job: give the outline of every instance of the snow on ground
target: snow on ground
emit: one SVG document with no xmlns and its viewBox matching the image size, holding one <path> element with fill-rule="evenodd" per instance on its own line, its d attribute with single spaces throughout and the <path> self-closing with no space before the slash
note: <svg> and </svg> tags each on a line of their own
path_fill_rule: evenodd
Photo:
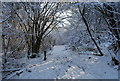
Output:
<svg viewBox="0 0 120 81">
<path fill-rule="evenodd" d="M 117 70 L 113 68 L 113 66 L 108 65 L 109 61 L 110 63 L 109 56 L 106 55 L 101 57 L 100 56 L 88 55 L 80 55 L 76 53 L 71 51 L 72 50 L 67 50 L 65 49 L 65 45 L 59 45 L 54 47 L 52 51 L 52 52 L 47 55 L 48 56 L 46 61 L 41 60 L 41 58 L 37 58 L 33 59 L 28 62 L 29 64 L 27 70 L 24 70 L 19 76 L 17 75 L 11 78 L 14 79 L 118 79 L 118 74 Z"/>
</svg>

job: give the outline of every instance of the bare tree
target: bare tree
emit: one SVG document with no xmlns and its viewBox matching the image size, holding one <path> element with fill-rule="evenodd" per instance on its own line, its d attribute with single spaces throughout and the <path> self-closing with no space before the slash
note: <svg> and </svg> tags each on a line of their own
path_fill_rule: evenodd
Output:
<svg viewBox="0 0 120 81">
<path fill-rule="evenodd" d="M 103 14 L 103 18 L 104 18 L 110 30 L 116 38 L 117 40 L 116 41 L 118 45 L 117 46 L 118 50 L 120 47 L 120 37 L 119 32 L 120 34 L 119 23 L 120 25 L 119 16 L 120 14 L 118 10 L 117 11 L 117 6 L 113 6 L 111 5 L 113 4 L 114 5 L 114 4 L 119 5 L 119 3 L 113 3 L 110 4 L 109 2 L 108 4 L 104 3 L 103 6 L 97 5 L 99 6 L 95 6 L 95 9 L 102 13 Z M 116 17 L 117 17 L 117 18 L 116 19 Z M 117 49 L 116 48 L 116 50 L 117 50 Z"/>
<path fill-rule="evenodd" d="M 38 54 L 40 49 L 40 46 L 43 38 L 49 34 L 56 26 L 59 22 L 58 23 L 57 18 L 58 20 L 60 19 L 58 14 L 57 16 L 57 14 L 60 3 L 40 3 L 42 2 L 37 3 L 33 2 L 35 3 L 19 3 L 24 7 L 17 9 L 19 10 L 15 10 L 14 15 L 15 13 L 18 18 L 19 18 L 20 22 L 19 24 L 22 28 L 25 34 L 25 37 L 28 48 L 29 53 L 31 52 L 33 53 L 31 57 L 36 57 L 36 54 Z"/>
<path fill-rule="evenodd" d="M 118 10 L 117 9 L 118 6 L 114 6 L 114 4 L 119 5 L 120 3 L 104 3 L 101 5 L 95 5 L 95 9 L 97 10 L 101 13 L 102 13 L 103 16 L 102 16 L 106 22 L 110 31 L 116 39 L 115 41 L 116 43 L 114 49 L 115 53 L 114 55 L 112 55 L 111 54 L 112 60 L 116 66 L 117 64 L 118 66 L 119 62 L 116 57 L 116 55 L 115 55 L 119 50 L 120 48 L 120 34 L 119 36 L 120 31 L 119 26 L 120 23 L 119 18 L 120 20 L 119 16 L 120 14 Z"/>
<path fill-rule="evenodd" d="M 84 15 L 85 11 L 85 6 L 84 4 L 83 11 L 81 11 L 81 9 L 79 5 L 78 6 L 79 12 L 81 16 L 83 21 L 85 24 L 87 28 L 87 30 L 91 38 L 98 50 L 100 54 L 99 56 L 103 56 L 103 54 L 97 43 L 92 35 L 92 34 L 89 28 L 90 28 L 90 27 Z"/>
</svg>

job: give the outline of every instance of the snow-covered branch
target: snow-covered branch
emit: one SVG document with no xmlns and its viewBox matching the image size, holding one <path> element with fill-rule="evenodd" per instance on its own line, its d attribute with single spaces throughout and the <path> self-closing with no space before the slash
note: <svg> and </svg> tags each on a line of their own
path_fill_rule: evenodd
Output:
<svg viewBox="0 0 120 81">
<path fill-rule="evenodd" d="M 8 20 L 11 16 L 10 14 L 9 16 L 4 19 L 5 20 L 0 21 L 0 25 L 1 24 Z"/>
</svg>

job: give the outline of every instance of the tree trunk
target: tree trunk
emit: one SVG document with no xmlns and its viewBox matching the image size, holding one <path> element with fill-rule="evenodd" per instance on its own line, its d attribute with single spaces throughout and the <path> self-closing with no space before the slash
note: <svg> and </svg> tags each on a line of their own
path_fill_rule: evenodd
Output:
<svg viewBox="0 0 120 81">
<path fill-rule="evenodd" d="M 40 48 L 41 43 L 41 37 L 39 38 L 40 37 L 36 37 L 37 39 L 37 41 L 36 42 L 32 44 L 32 53 L 31 58 L 36 58 L 34 57 L 38 56 Z M 32 42 L 34 42 L 33 40 Z"/>
<path fill-rule="evenodd" d="M 44 60 L 48 59 L 46 57 L 46 51 L 44 51 Z"/>
<path fill-rule="evenodd" d="M 28 51 L 26 52 L 28 52 L 27 57 L 29 60 L 30 55 L 30 51 L 31 49 L 29 45 L 28 46 Z"/>
</svg>

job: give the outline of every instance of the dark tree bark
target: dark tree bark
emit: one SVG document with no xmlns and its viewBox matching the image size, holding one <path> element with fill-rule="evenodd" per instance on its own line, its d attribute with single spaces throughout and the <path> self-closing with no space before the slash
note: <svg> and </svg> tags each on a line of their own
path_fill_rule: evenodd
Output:
<svg viewBox="0 0 120 81">
<path fill-rule="evenodd" d="M 47 58 L 46 55 L 46 51 L 44 51 L 44 60 L 48 59 Z"/>
</svg>

